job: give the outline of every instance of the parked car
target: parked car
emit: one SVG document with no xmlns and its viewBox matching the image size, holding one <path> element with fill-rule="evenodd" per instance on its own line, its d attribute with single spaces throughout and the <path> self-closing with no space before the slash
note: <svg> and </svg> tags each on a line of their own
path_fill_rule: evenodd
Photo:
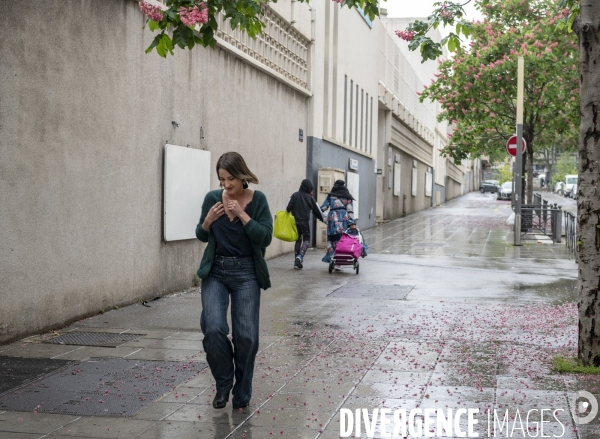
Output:
<svg viewBox="0 0 600 439">
<path fill-rule="evenodd" d="M 554 192 L 558 194 L 562 194 L 564 193 L 564 189 L 565 183 L 563 182 L 556 182 L 554 188 Z"/>
<path fill-rule="evenodd" d="M 513 188 L 513 183 L 511 182 L 504 182 L 498 189 L 497 196 L 497 200 L 508 199 L 510 200 L 512 196 Z"/>
<path fill-rule="evenodd" d="M 565 179 L 564 194 L 565 197 L 570 197 L 571 194 L 573 190 L 573 185 L 576 185 L 578 182 L 578 175 L 565 175 Z"/>
<path fill-rule="evenodd" d="M 495 193 L 498 191 L 498 181 L 496 180 L 485 180 L 481 182 L 479 190 L 482 193 L 488 192 Z"/>
<path fill-rule="evenodd" d="M 571 199 L 577 200 L 577 193 L 578 185 L 576 182 L 572 187 L 572 189 L 570 195 L 569 195 Z"/>
</svg>

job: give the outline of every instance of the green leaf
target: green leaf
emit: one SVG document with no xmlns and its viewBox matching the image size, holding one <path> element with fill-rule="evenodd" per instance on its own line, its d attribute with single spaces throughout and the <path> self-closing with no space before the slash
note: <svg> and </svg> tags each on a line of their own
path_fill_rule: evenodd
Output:
<svg viewBox="0 0 600 439">
<path fill-rule="evenodd" d="M 160 28 L 159 23 L 155 21 L 151 20 L 149 20 L 148 25 L 149 29 L 153 32 L 158 29 Z"/>
<path fill-rule="evenodd" d="M 160 42 L 163 34 L 162 33 L 157 35 L 156 35 L 151 44 L 145 51 L 146 54 L 150 53 Z"/>
<path fill-rule="evenodd" d="M 187 47 L 191 49 L 194 45 L 194 34 L 192 29 L 182 24 L 174 30 L 173 35 L 173 44 L 183 49 Z"/>
<path fill-rule="evenodd" d="M 161 38 L 160 41 L 156 47 L 157 53 L 162 57 L 166 58 L 167 54 L 169 53 L 173 54 L 173 43 L 170 37 L 165 33 L 163 33 Z"/>
<path fill-rule="evenodd" d="M 460 42 L 458 38 L 454 35 L 453 34 L 449 35 L 448 43 L 448 47 L 449 51 L 454 52 L 455 52 L 458 47 L 460 46 Z"/>
</svg>

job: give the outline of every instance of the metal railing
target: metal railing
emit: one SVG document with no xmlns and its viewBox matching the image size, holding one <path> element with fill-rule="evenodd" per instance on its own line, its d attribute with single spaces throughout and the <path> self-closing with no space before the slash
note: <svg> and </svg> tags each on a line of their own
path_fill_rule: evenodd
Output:
<svg viewBox="0 0 600 439">
<path fill-rule="evenodd" d="M 521 234 L 543 234 L 551 237 L 554 243 L 561 243 L 562 233 L 562 216 L 563 214 L 562 207 L 556 203 L 552 205 L 542 198 L 541 194 L 534 193 L 534 204 L 525 204 L 521 206 L 521 226 L 520 230 Z"/>
<path fill-rule="evenodd" d="M 565 211 L 565 235 L 567 250 L 572 253 L 576 261 L 578 260 L 577 232 L 576 225 L 577 227 L 576 219 L 576 215 Z"/>
<path fill-rule="evenodd" d="M 521 233 L 524 234 L 528 233 L 549 235 L 555 243 L 561 243 L 562 215 L 562 207 L 555 205 L 550 205 L 545 200 L 540 204 L 521 205 Z"/>
</svg>

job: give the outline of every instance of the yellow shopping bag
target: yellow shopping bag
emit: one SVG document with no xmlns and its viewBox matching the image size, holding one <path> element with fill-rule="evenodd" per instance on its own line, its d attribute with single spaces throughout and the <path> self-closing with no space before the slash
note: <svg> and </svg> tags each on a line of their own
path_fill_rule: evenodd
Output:
<svg viewBox="0 0 600 439">
<path fill-rule="evenodd" d="M 274 236 L 282 241 L 293 242 L 297 241 L 298 237 L 298 232 L 294 217 L 291 213 L 285 210 L 276 212 L 274 224 Z"/>
</svg>

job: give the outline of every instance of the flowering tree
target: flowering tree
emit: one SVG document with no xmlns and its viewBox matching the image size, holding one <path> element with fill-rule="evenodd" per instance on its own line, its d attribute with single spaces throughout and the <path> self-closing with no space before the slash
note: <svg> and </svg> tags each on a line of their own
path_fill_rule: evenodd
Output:
<svg viewBox="0 0 600 439">
<path fill-rule="evenodd" d="M 598 297 L 600 290 L 600 196 L 598 196 L 598 186 L 600 182 L 600 101 L 600 65 L 597 61 L 600 57 L 600 25 L 597 20 L 600 15 L 600 0 L 561 0 L 548 6 L 550 15 L 555 15 L 556 31 L 565 35 L 573 30 L 579 39 L 579 143 L 579 167 L 577 235 L 579 261 L 578 298 L 579 324 L 578 357 L 586 365 L 591 364 L 600 367 L 600 330 L 596 319 L 600 314 L 600 301 Z M 408 30 L 416 43 L 411 46 L 412 50 L 420 48 L 424 60 L 439 57 L 432 51 L 442 49 L 439 44 L 425 40 L 415 40 L 417 36 L 422 37 L 429 27 L 436 27 L 443 22 L 441 15 L 441 5 L 452 3 L 446 1 L 436 3 L 434 12 L 424 24 L 411 25 Z M 459 35 L 469 33 L 472 24 L 468 24 L 465 28 L 457 26 L 454 39 L 459 41 Z M 492 0 L 475 0 L 482 7 L 486 7 Z M 464 14 L 462 6 L 451 4 Z M 454 24 L 453 20 L 449 19 L 447 24 Z"/>
<path fill-rule="evenodd" d="M 155 49 L 160 56 L 165 57 L 169 54 L 174 55 L 173 49 L 177 47 L 191 49 L 196 45 L 215 47 L 216 41 L 214 34 L 218 27 L 217 18 L 218 14 L 223 14 L 224 18 L 229 21 L 232 29 L 238 28 L 247 32 L 250 37 L 254 38 L 261 33 L 265 25 L 261 19 L 263 8 L 268 2 L 264 0 L 167 0 L 164 6 L 150 3 L 144 0 L 140 0 L 139 5 L 140 9 L 147 17 L 146 23 L 151 31 L 159 31 L 152 43 L 145 52 L 148 53 Z M 359 8 L 373 20 L 379 14 L 376 0 L 332 0 L 342 6 L 346 5 L 350 8 Z M 298 0 L 305 3 L 309 0 Z"/>
<path fill-rule="evenodd" d="M 533 197 L 533 158 L 538 142 L 541 148 L 550 145 L 553 137 L 561 134 L 575 148 L 578 96 L 578 79 L 575 55 L 577 47 L 574 35 L 560 35 L 554 32 L 555 24 L 559 17 L 547 13 L 554 0 L 538 1 L 514 1 L 496 0 L 487 2 L 482 10 L 484 21 L 469 24 L 470 43 L 468 47 L 456 46 L 454 57 L 441 63 L 438 78 L 421 93 L 421 101 L 427 98 L 439 101 L 443 110 L 439 117 L 453 122 L 454 133 L 443 152 L 457 160 L 473 156 L 487 155 L 496 150 L 503 150 L 507 139 L 514 134 L 517 85 L 517 56 L 523 56 L 525 60 L 524 117 L 523 136 L 527 143 L 524 163 L 527 167 L 528 190 L 527 195 L 530 203 Z"/>
</svg>

